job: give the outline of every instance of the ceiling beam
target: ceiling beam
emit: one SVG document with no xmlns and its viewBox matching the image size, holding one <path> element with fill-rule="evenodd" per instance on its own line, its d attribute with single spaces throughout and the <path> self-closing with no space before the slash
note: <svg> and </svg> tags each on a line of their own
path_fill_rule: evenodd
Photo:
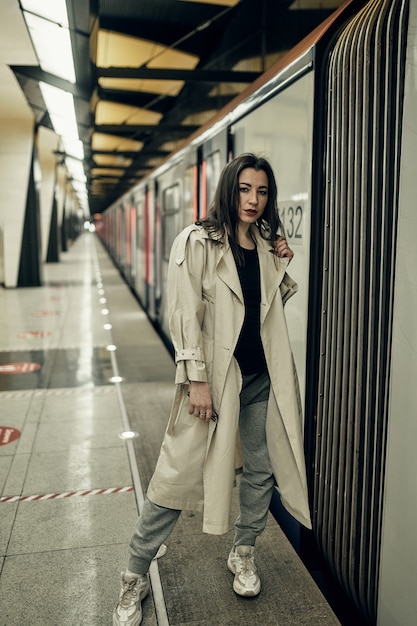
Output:
<svg viewBox="0 0 417 626">
<path fill-rule="evenodd" d="M 178 80 L 190 83 L 194 82 L 213 83 L 225 82 L 226 83 L 253 83 L 261 74 L 261 72 L 222 70 L 211 70 L 197 69 L 193 70 L 179 69 L 150 68 L 146 67 L 135 68 L 127 67 L 112 67 L 106 68 L 96 67 L 97 77 L 132 79 Z"/>
<path fill-rule="evenodd" d="M 122 170 L 126 171 L 132 167 L 131 165 L 120 165 L 100 164 L 94 161 L 90 167 L 95 170 L 97 169 L 112 170 Z M 144 169 L 149 170 L 154 168 L 154 166 L 148 165 L 144 163 L 139 164 L 135 164 L 135 170 L 140 170 Z M 116 176 L 120 179 L 124 174 Z"/>
<path fill-rule="evenodd" d="M 101 133 L 122 136 L 131 136 L 132 134 L 145 133 L 158 133 L 159 135 L 167 133 L 184 135 L 186 136 L 196 131 L 199 127 L 198 125 L 164 124 L 155 125 L 147 124 L 94 124 L 94 130 Z"/>
<path fill-rule="evenodd" d="M 109 102 L 134 106 L 140 108 L 146 108 L 153 111 L 163 113 L 171 109 L 176 100 L 177 96 L 172 96 L 163 94 L 157 95 L 139 91 L 138 92 L 132 91 L 107 89 L 99 88 L 98 93 L 99 99 L 104 102 Z M 228 103 L 231 99 L 235 97 L 236 93 L 229 95 L 219 95 L 215 94 L 193 101 L 188 108 L 190 114 L 206 111 L 215 108 L 216 110 L 220 109 Z"/>
<path fill-rule="evenodd" d="M 111 102 L 133 106 L 141 108 L 150 107 L 155 111 L 158 106 L 163 109 L 172 107 L 175 102 L 176 96 L 153 94 L 148 92 L 129 90 L 125 90 L 111 89 L 99 87 L 97 91 L 97 95 L 101 101 Z"/>
<path fill-rule="evenodd" d="M 78 83 L 75 84 L 68 81 L 48 72 L 44 71 L 38 66 L 11 66 L 12 71 L 16 74 L 38 82 L 44 82 L 50 85 L 71 93 L 75 97 L 89 101 L 91 96 L 91 87 L 85 88 Z"/>
<path fill-rule="evenodd" d="M 124 174 L 125 170 L 130 166 L 126 165 L 117 165 L 103 164 L 99 164 L 95 162 L 94 161 L 91 165 L 91 169 L 97 174 L 100 173 L 95 171 L 98 170 L 113 170 L 118 171 L 120 170 L 124 173 L 115 174 L 116 178 L 121 178 Z M 114 176 L 113 172 L 111 175 Z M 96 174 L 91 174 L 93 176 Z"/>
<path fill-rule="evenodd" d="M 90 174 L 88 179 L 92 182 L 99 182 L 104 180 L 112 181 L 117 184 L 124 185 L 125 183 L 122 178 L 118 175 L 104 173 L 100 174 Z M 139 181 L 142 179 L 146 172 L 142 172 L 144 173 L 139 175 L 130 174 L 128 178 L 130 182 L 131 180 Z M 140 168 L 144 170 L 148 170 L 151 168 Z"/>
<path fill-rule="evenodd" d="M 112 150 L 95 150 L 91 149 L 91 156 L 100 155 L 107 155 L 117 157 L 121 156 L 127 158 L 135 158 L 142 157 L 143 159 L 154 158 L 164 158 L 170 154 L 168 151 L 152 151 L 144 153 L 140 151 L 134 151 Z"/>
</svg>

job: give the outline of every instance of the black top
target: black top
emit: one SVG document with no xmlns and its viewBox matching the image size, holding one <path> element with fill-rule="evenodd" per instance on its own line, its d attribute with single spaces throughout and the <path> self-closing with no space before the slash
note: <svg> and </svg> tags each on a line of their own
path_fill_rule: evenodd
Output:
<svg viewBox="0 0 417 626">
<path fill-rule="evenodd" d="M 241 331 L 235 351 L 235 355 L 241 370 L 242 375 L 248 375 L 256 373 L 260 373 L 266 370 L 266 363 L 260 335 L 260 305 L 261 301 L 260 272 L 258 254 L 256 248 L 252 250 L 240 248 L 243 253 L 245 262 L 243 266 L 236 264 L 243 292 L 245 307 L 245 317 Z"/>
</svg>

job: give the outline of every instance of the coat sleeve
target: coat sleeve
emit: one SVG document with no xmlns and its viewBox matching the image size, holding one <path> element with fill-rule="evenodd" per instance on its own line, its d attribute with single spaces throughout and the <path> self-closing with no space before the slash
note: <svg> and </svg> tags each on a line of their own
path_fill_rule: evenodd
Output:
<svg viewBox="0 0 417 626">
<path fill-rule="evenodd" d="M 288 300 L 298 291 L 298 285 L 286 272 L 280 285 L 281 296 L 284 306 Z"/>
<path fill-rule="evenodd" d="M 204 269 L 205 249 L 205 242 L 191 227 L 184 230 L 175 240 L 171 250 L 168 269 L 167 286 L 167 296 L 170 333 L 175 352 L 176 372 L 175 384 L 182 384 L 188 381 L 198 381 L 207 382 L 207 375 L 202 334 L 202 326 L 205 310 L 205 306 L 202 296 L 202 278 Z"/>
</svg>

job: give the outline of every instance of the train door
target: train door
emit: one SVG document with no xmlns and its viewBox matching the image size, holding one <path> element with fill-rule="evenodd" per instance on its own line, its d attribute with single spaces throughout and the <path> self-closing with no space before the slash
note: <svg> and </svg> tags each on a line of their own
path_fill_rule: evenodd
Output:
<svg viewBox="0 0 417 626">
<path fill-rule="evenodd" d="M 154 253 L 154 281 L 155 287 L 154 292 L 155 306 L 154 304 L 155 312 L 155 319 L 159 321 L 160 315 L 162 275 L 162 255 L 161 251 L 162 245 L 161 207 L 161 199 L 159 193 L 159 184 L 158 180 L 155 180 L 154 195 L 155 199 L 154 201 L 155 205 L 154 220 L 154 243 L 153 247 Z"/>
<path fill-rule="evenodd" d="M 135 191 L 133 202 L 136 214 L 136 222 L 135 226 L 136 236 L 135 267 L 135 276 L 134 289 L 143 307 L 146 308 L 146 292 L 145 269 L 145 201 L 146 191 L 145 186 Z"/>
<path fill-rule="evenodd" d="M 133 289 L 135 287 L 136 273 L 136 267 L 137 263 L 136 256 L 137 252 L 136 241 L 136 208 L 134 204 L 133 195 L 129 202 L 129 209 L 130 231 L 130 266 L 129 264 L 130 271 L 129 275 L 130 279 L 130 284 Z"/>
<path fill-rule="evenodd" d="M 145 201 L 144 221 L 145 237 L 145 272 L 146 294 L 146 309 L 150 318 L 155 321 L 156 319 L 156 296 L 157 288 L 155 270 L 155 234 L 156 230 L 155 226 L 156 216 L 158 213 L 157 205 L 158 201 L 154 181 L 151 181 L 146 190 Z"/>
<path fill-rule="evenodd" d="M 121 205 L 118 205 L 116 211 L 116 228 L 115 233 L 116 241 L 115 239 L 116 251 L 115 257 L 117 263 L 119 267 L 121 267 L 122 251 L 122 239 L 123 217 L 123 209 Z"/>
<path fill-rule="evenodd" d="M 198 191 L 198 173 L 197 150 L 190 150 L 185 156 L 179 168 L 181 171 L 181 176 L 183 183 L 182 187 L 181 208 L 181 229 L 194 222 L 198 219 L 199 212 L 198 208 L 199 204 Z"/>
<path fill-rule="evenodd" d="M 124 255 L 123 264 L 124 274 L 127 282 L 130 286 L 131 280 L 131 209 L 130 198 L 124 203 L 124 222 L 125 226 L 124 233 Z"/>
<path fill-rule="evenodd" d="M 118 226 L 117 222 L 118 218 L 118 206 L 113 206 L 110 212 L 108 223 L 108 239 L 111 252 L 113 258 L 116 259 L 117 257 L 117 238 Z"/>
<path fill-rule="evenodd" d="M 286 315 L 289 333 L 300 384 L 302 402 L 305 409 L 309 288 L 310 222 L 311 208 L 311 169 L 313 150 L 313 126 L 314 74 L 310 72 L 289 86 L 236 123 L 233 128 L 235 154 L 252 152 L 266 157 L 272 165 L 277 181 L 279 211 L 282 223 L 282 230 L 295 254 L 289 269 L 290 276 L 299 284 L 299 292 L 286 305 Z M 301 527 L 283 508 L 276 492 L 270 508 L 296 548 L 300 549 L 301 535 Z"/>
<path fill-rule="evenodd" d="M 161 228 L 160 249 L 160 292 L 158 316 L 158 322 L 161 329 L 165 336 L 169 338 L 169 331 L 165 293 L 166 295 L 168 265 L 169 257 L 173 241 L 180 231 L 182 227 L 182 200 L 183 194 L 182 167 L 173 168 L 161 176 L 158 180 L 158 196 L 160 203 L 160 224 Z"/>
<path fill-rule="evenodd" d="M 312 72 L 304 76 L 235 124 L 233 128 L 235 153 L 253 152 L 267 158 L 273 167 L 278 188 L 278 203 L 283 232 L 295 253 L 289 272 L 299 286 L 299 293 L 286 304 L 288 326 L 299 378 L 303 401 L 305 396 L 309 268 L 311 196 L 311 176 L 313 123 L 314 76 Z"/>
</svg>

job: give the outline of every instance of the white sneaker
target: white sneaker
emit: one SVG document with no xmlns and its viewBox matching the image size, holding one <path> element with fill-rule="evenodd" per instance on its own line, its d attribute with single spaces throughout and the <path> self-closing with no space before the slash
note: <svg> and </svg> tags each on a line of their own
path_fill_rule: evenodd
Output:
<svg viewBox="0 0 417 626">
<path fill-rule="evenodd" d="M 233 589 L 238 595 L 245 596 L 255 596 L 259 594 L 261 588 L 261 584 L 254 561 L 254 546 L 244 546 L 240 545 L 233 548 L 229 555 L 227 564 L 230 571 L 235 574 L 233 585 Z"/>
<path fill-rule="evenodd" d="M 142 611 L 141 602 L 149 594 L 150 586 L 148 576 L 142 576 L 131 573 L 122 573 L 122 583 L 118 603 L 113 613 L 113 626 L 138 626 L 142 620 Z"/>
</svg>

